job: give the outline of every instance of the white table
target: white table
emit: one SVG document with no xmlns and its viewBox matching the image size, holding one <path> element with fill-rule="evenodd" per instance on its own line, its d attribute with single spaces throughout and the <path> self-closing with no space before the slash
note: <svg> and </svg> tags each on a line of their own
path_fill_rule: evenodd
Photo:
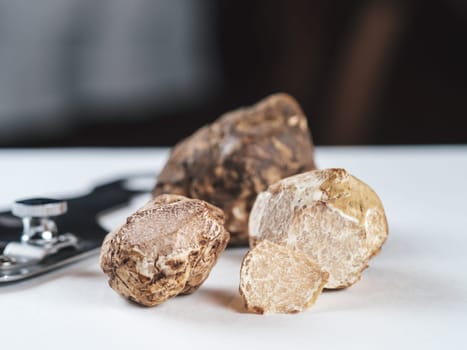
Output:
<svg viewBox="0 0 467 350">
<path fill-rule="evenodd" d="M 97 256 L 50 274 L 14 285 L 0 287 L 0 349 L 155 349 L 196 348 L 241 349 L 245 348 L 268 349 L 317 349 L 330 348 L 387 349 L 410 348 L 414 349 L 467 348 L 467 146 L 429 147 L 317 148 L 317 160 L 319 167 L 344 167 L 369 184 L 378 192 L 385 206 L 390 226 L 390 235 L 380 255 L 373 259 L 360 282 L 347 290 L 323 293 L 312 308 L 301 314 L 261 316 L 243 313 L 238 293 L 239 267 L 246 249 L 230 249 L 223 254 L 205 284 L 193 295 L 175 298 L 158 307 L 144 308 L 127 302 L 107 286 L 106 278 L 99 269 Z M 74 150 L 0 150 L 0 207 L 8 206 L 15 198 L 39 195 L 58 196 L 85 193 L 94 184 L 123 174 L 159 170 L 167 155 L 167 149 L 78 149 Z M 103 218 L 103 222 L 110 228 L 124 219 L 127 214 L 142 204 L 146 198 L 138 198 L 130 207 Z"/>
</svg>

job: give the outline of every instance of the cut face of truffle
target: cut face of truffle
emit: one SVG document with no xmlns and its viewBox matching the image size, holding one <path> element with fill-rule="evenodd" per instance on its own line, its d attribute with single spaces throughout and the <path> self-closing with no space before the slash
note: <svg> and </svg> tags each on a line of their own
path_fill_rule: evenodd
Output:
<svg viewBox="0 0 467 350">
<path fill-rule="evenodd" d="M 311 306 L 321 292 L 328 278 L 328 273 L 323 270 L 305 254 L 296 250 L 264 240 L 248 252 L 242 263 L 240 279 L 240 292 L 247 310 L 256 313 L 293 313 L 300 312 Z"/>
<path fill-rule="evenodd" d="M 275 94 L 248 108 L 242 108 L 225 114 L 212 124 L 202 128 L 175 146 L 166 165 L 158 177 L 154 192 L 155 196 L 164 193 L 178 194 L 207 201 L 223 209 L 226 216 L 226 228 L 231 234 L 230 243 L 234 245 L 246 245 L 248 241 L 248 216 L 257 194 L 273 183 L 284 177 L 314 169 L 313 146 L 305 115 L 296 101 L 286 94 Z"/>
<path fill-rule="evenodd" d="M 268 190 L 259 194 L 254 204 L 249 221 L 250 243 L 252 247 L 262 240 L 267 240 L 302 251 L 329 273 L 329 280 L 324 288 L 342 288 L 350 286 L 359 280 L 371 257 L 378 253 L 388 234 L 387 220 L 381 201 L 373 190 L 367 185 L 353 176 L 343 169 L 326 169 L 313 171 L 286 178 L 270 186 Z"/>
<path fill-rule="evenodd" d="M 146 306 L 157 305 L 178 294 L 187 294 L 196 290 L 208 276 L 218 257 L 227 245 L 229 234 L 224 227 L 224 216 L 221 210 L 203 201 L 176 195 L 162 195 L 154 199 L 129 217 L 124 225 L 107 235 L 101 250 L 101 268 L 109 277 L 109 283 L 112 288 L 124 297 Z"/>
</svg>

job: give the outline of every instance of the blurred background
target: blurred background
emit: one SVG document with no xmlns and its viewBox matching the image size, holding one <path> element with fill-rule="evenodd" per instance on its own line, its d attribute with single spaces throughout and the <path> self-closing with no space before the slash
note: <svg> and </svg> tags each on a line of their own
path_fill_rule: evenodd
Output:
<svg viewBox="0 0 467 350">
<path fill-rule="evenodd" d="M 0 0 L 0 147 L 113 146 L 143 146 L 172 145 L 206 123 L 211 122 L 224 112 L 243 105 L 249 105 L 273 92 L 286 92 L 296 97 L 307 115 L 315 142 L 321 145 L 376 144 L 467 143 L 467 0 L 428 1 L 414 0 L 337 1 L 321 0 L 251 0 L 247 2 L 203 0 Z"/>
</svg>

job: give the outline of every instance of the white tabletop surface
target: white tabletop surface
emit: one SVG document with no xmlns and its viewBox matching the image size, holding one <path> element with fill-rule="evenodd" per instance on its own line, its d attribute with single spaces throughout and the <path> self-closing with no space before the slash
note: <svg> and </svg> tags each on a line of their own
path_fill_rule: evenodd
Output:
<svg viewBox="0 0 467 350">
<path fill-rule="evenodd" d="M 350 349 L 391 349 L 410 348 L 414 349 L 467 348 L 467 146 L 421 147 L 317 148 L 317 162 L 320 167 L 344 167 L 373 187 L 380 196 L 386 208 L 391 233 L 380 255 L 373 259 L 359 283 L 345 290 L 323 293 L 312 308 L 300 314 L 263 316 L 244 313 L 238 292 L 239 268 L 245 249 L 229 249 L 221 257 L 205 284 L 195 294 L 174 298 L 155 308 L 139 307 L 123 299 L 108 287 L 106 277 L 99 269 L 97 256 L 53 273 L 14 285 L 0 286 L 0 349 L 158 349 L 284 349 Z M 93 184 L 130 173 L 158 171 L 167 157 L 167 149 L 140 149 L 11 150 L 0 150 L 0 208 L 7 206 L 16 198 L 44 195 L 51 196 L 82 194 L 91 188 Z M 102 219 L 109 229 L 120 222 L 133 210 L 144 203 L 147 198 L 139 197 L 128 207 Z"/>
</svg>

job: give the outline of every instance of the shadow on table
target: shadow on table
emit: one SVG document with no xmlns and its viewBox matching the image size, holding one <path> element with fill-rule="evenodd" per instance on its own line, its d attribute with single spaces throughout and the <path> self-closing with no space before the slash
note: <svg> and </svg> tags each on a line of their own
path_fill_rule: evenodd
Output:
<svg viewBox="0 0 467 350">
<path fill-rule="evenodd" d="M 202 288 L 197 291 L 203 299 L 210 303 L 230 310 L 239 313 L 248 313 L 244 307 L 243 302 L 237 290 L 218 289 L 214 288 Z"/>
</svg>

